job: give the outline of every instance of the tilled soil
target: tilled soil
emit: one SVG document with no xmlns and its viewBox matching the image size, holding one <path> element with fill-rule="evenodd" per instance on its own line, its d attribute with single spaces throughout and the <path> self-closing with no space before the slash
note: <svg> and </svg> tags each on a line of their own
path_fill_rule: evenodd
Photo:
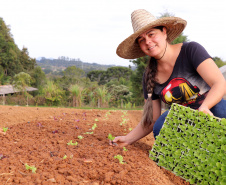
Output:
<svg viewBox="0 0 226 185">
<path fill-rule="evenodd" d="M 153 133 L 131 145 L 126 147 L 127 151 L 123 150 L 122 148 L 110 146 L 108 138 L 109 133 L 115 136 L 127 134 L 130 130 L 136 126 L 141 118 L 142 111 L 100 110 L 94 109 L 90 110 L 66 108 L 46 108 L 28 107 L 6 106 L 0 106 L 0 127 L 9 127 L 5 135 L 0 134 L 0 184 L 25 184 L 34 185 L 39 184 L 46 185 L 44 184 L 91 185 L 109 185 L 113 184 L 128 185 L 189 185 L 189 183 L 156 165 L 148 156 L 149 151 L 154 143 Z M 122 155 L 124 164 L 120 164 L 118 159 L 113 158 L 118 155 Z M 26 169 L 26 166 L 37 168 L 32 173 L 32 169 Z M 78 145 L 67 145 L 70 141 Z M 78 136 L 84 137 L 80 140 Z"/>
</svg>

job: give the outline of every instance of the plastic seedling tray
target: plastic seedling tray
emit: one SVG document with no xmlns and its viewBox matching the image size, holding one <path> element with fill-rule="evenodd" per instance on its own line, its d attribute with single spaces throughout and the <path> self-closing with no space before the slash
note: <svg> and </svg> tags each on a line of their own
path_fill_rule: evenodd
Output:
<svg viewBox="0 0 226 185">
<path fill-rule="evenodd" d="M 176 104 L 172 104 L 164 123 L 159 135 L 157 137 L 152 149 L 148 156 L 160 166 L 172 172 L 176 175 L 181 177 L 192 184 L 226 185 L 226 118 L 221 119 L 213 116 L 211 116 L 193 109 Z"/>
</svg>

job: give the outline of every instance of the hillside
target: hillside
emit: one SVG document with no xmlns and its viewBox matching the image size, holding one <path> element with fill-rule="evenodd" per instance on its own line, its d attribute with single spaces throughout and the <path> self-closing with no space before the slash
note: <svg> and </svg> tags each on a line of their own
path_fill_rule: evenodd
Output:
<svg viewBox="0 0 226 185">
<path fill-rule="evenodd" d="M 79 59 L 74 59 L 66 57 L 60 57 L 57 59 L 48 59 L 43 57 L 41 58 L 36 60 L 37 65 L 38 65 L 43 68 L 44 72 L 47 73 L 51 71 L 58 71 L 58 72 L 63 70 L 70 66 L 75 66 L 85 71 L 86 75 L 89 71 L 98 70 L 106 70 L 111 67 L 115 67 L 118 65 L 103 65 L 95 63 L 91 63 L 83 62 Z M 131 69 L 134 70 L 135 68 L 135 66 L 131 66 Z"/>
</svg>

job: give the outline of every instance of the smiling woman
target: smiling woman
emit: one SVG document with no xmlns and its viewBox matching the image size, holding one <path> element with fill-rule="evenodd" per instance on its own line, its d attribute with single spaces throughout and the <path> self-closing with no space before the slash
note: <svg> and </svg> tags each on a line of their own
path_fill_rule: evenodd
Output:
<svg viewBox="0 0 226 185">
<path fill-rule="evenodd" d="M 147 100 L 144 109 L 144 114 L 141 122 L 130 133 L 125 136 L 118 136 L 112 141 L 125 146 L 134 142 L 149 134 L 152 130 L 155 138 L 159 134 L 168 112 L 161 114 L 161 100 L 165 103 L 170 105 L 175 103 L 201 111 L 208 114 L 222 118 L 226 118 L 226 100 L 221 99 L 226 91 L 226 83 L 222 74 L 217 66 L 203 46 L 196 42 L 187 42 L 175 44 L 170 43 L 181 34 L 187 23 L 185 20 L 177 17 L 165 17 L 157 19 L 150 13 L 145 10 L 141 9 L 133 12 L 131 16 L 134 33 L 120 43 L 116 51 L 116 52 L 120 57 L 128 59 L 134 59 L 148 55 L 150 60 L 144 73 L 143 84 L 144 96 Z"/>
</svg>

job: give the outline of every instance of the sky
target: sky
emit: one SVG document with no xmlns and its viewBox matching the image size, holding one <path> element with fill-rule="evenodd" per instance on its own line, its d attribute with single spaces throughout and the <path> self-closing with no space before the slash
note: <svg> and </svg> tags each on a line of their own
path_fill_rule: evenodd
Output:
<svg viewBox="0 0 226 185">
<path fill-rule="evenodd" d="M 16 45 L 21 49 L 24 47 L 28 48 L 29 56 L 36 59 L 40 57 L 51 58 L 57 58 L 60 56 L 65 56 L 70 58 L 79 59 L 84 62 L 102 64 L 127 66 L 132 64 L 129 60 L 120 58 L 116 53 L 117 46 L 125 39 L 133 33 L 133 29 L 131 23 L 131 13 L 137 9 L 145 9 L 151 13 L 156 17 L 160 17 L 163 13 L 167 12 L 183 19 L 187 20 L 187 25 L 183 33 L 188 37 L 189 41 L 195 41 L 203 45 L 212 57 L 219 57 L 226 62 L 226 20 L 225 1 L 221 0 L 140 0 L 0 0 L 0 16 L 10 28 Z"/>
</svg>

